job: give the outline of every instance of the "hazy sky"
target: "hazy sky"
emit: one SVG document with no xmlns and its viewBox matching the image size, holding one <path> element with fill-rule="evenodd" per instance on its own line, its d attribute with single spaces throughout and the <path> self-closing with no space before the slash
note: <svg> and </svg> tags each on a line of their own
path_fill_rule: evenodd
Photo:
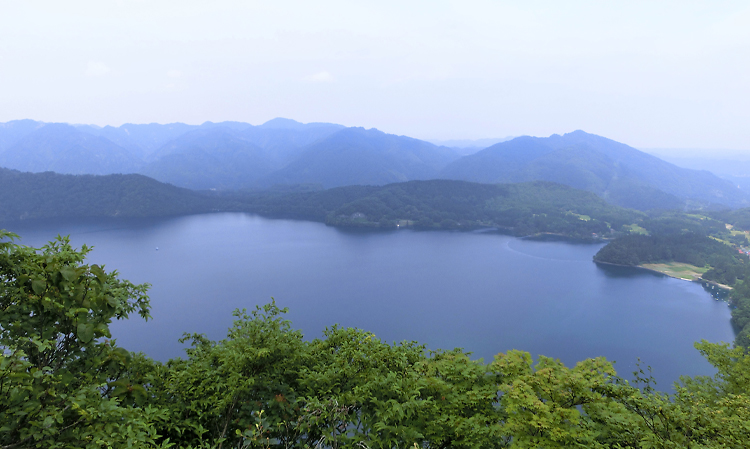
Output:
<svg viewBox="0 0 750 449">
<path fill-rule="evenodd" d="M 105 125 L 236 120 L 259 124 L 278 115 L 305 122 L 322 121 L 377 128 L 387 132 L 428 139 L 478 138 L 528 134 L 542 136 L 582 129 L 640 147 L 694 147 L 750 150 L 750 1 L 588 1 L 314 1 L 12 1 L 0 0 L 0 122 L 21 118 Z"/>
</svg>

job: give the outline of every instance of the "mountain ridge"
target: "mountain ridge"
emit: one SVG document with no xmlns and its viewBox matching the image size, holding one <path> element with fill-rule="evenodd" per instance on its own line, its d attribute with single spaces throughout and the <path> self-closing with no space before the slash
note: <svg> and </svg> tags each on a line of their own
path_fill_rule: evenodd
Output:
<svg viewBox="0 0 750 449">
<path fill-rule="evenodd" d="M 684 169 L 619 142 L 578 130 L 564 135 L 554 134 L 547 138 L 525 136 L 491 146 L 472 155 L 466 156 L 446 167 L 441 173 L 443 178 L 480 182 L 519 182 L 542 180 L 557 182 L 593 192 L 617 204 L 638 209 L 681 207 L 690 202 L 709 206 L 713 203 L 736 207 L 748 205 L 748 196 L 731 183 L 708 172 Z M 653 195 L 660 192 L 661 201 L 654 202 Z"/>
<path fill-rule="evenodd" d="M 406 136 L 398 136 L 377 130 L 326 123 L 301 123 L 290 119 L 276 118 L 256 126 L 241 122 L 205 122 L 199 125 L 173 124 L 124 124 L 119 127 L 46 123 L 22 120 L 0 124 L 0 166 L 32 172 L 52 171 L 75 174 L 143 173 L 158 180 L 193 189 L 262 189 L 280 185 L 318 185 L 326 188 L 354 184 L 381 185 L 412 180 L 449 179 L 488 183 L 508 182 L 551 181 L 590 191 L 615 204 L 640 210 L 682 208 L 742 207 L 750 204 L 750 197 L 741 188 L 708 172 L 684 169 L 622 143 L 579 130 L 547 137 L 522 136 L 495 144 L 471 154 Z"/>
</svg>

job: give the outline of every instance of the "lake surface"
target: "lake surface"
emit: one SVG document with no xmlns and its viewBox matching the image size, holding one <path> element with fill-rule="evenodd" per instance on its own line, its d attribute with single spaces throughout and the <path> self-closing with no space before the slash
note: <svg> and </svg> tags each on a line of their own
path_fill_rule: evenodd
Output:
<svg viewBox="0 0 750 449">
<path fill-rule="evenodd" d="M 204 333 L 213 339 L 222 339 L 231 323 L 233 310 L 268 303 L 273 296 L 281 307 L 289 307 L 288 319 L 309 338 L 319 337 L 325 327 L 335 324 L 369 330 L 385 341 L 417 340 L 432 349 L 461 347 L 486 360 L 513 348 L 559 358 L 569 366 L 587 357 L 606 356 L 623 376 L 633 371 L 638 357 L 652 368 L 662 390 L 681 375 L 713 374 L 712 369 L 692 346 L 699 339 L 730 342 L 734 339 L 728 304 L 715 300 L 701 285 L 634 268 L 597 266 L 591 259 L 602 245 L 531 241 L 489 233 L 392 231 L 388 232 L 347 232 L 317 223 L 267 219 L 249 215 L 226 213 L 156 220 L 44 223 L 5 226 L 21 235 L 23 244 L 38 247 L 58 234 L 70 234 L 74 245 L 94 245 L 89 263 L 102 263 L 133 282 L 151 282 L 152 320 L 145 322 L 138 317 L 113 324 L 113 332 L 120 346 L 163 360 L 184 354 L 178 340 L 184 331 Z"/>
</svg>

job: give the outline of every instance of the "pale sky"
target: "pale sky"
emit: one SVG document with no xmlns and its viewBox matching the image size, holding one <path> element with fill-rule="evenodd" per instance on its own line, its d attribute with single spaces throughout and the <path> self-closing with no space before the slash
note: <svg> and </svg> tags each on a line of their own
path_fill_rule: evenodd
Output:
<svg viewBox="0 0 750 449">
<path fill-rule="evenodd" d="M 237 121 L 259 124 L 276 117 L 360 126 L 426 139 L 461 139 L 563 133 L 581 129 L 639 147 L 716 148 L 750 150 L 750 1 L 435 1 L 188 1 L 0 1 L 0 122 L 24 118 L 40 120 L 117 126 L 123 123 Z"/>
</svg>

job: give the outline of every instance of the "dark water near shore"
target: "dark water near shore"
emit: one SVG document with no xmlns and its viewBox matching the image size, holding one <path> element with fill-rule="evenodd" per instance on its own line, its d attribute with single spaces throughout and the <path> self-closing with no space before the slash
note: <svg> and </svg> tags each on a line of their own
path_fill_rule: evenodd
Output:
<svg viewBox="0 0 750 449">
<path fill-rule="evenodd" d="M 596 266 L 591 258 L 602 245 L 522 240 L 490 233 L 420 232 L 405 230 L 389 232 L 346 232 L 317 223 L 267 219 L 241 214 L 215 214 L 156 220 L 4 225 L 21 236 L 23 245 L 39 246 L 59 233 L 71 235 L 72 243 L 96 246 L 88 261 L 105 264 L 133 282 L 151 282 L 152 320 L 145 322 L 138 318 L 116 323 L 112 328 L 120 346 L 163 360 L 183 354 L 178 339 L 184 332 L 201 332 L 213 339 L 224 338 L 235 308 L 251 308 L 275 298 L 280 306 L 289 307 L 289 320 L 309 338 L 320 337 L 322 329 L 335 323 L 369 330 L 385 341 L 416 340 L 434 349 L 461 347 L 488 361 L 494 354 L 514 348 L 555 357 L 570 365 L 586 357 L 607 356 L 622 375 L 632 372 L 638 357 L 652 367 L 662 389 L 682 375 L 712 374 L 712 370 L 692 346 L 696 340 L 733 341 L 728 304 L 713 300 L 703 286 L 632 268 Z"/>
</svg>

